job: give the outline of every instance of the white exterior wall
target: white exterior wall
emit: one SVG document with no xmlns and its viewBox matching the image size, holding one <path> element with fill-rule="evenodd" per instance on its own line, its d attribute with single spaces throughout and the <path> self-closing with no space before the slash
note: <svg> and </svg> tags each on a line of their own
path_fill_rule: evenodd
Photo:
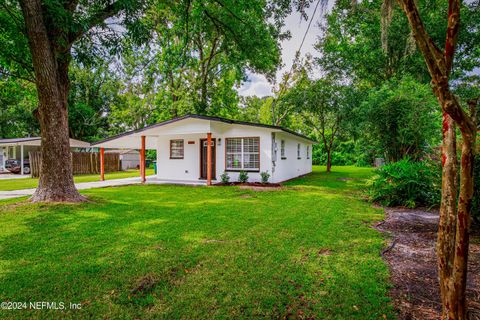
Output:
<svg viewBox="0 0 480 320">
<path fill-rule="evenodd" d="M 5 168 L 6 155 L 6 151 L 4 155 L 4 148 L 2 147 L 0 147 L 0 172 L 5 171 L 4 166 Z"/>
<path fill-rule="evenodd" d="M 284 133 L 278 133 L 277 131 L 275 138 L 277 146 L 277 156 L 275 170 L 272 181 L 276 183 L 288 180 L 312 172 L 312 143 L 306 140 Z M 281 152 L 281 140 L 285 140 L 285 155 L 286 159 L 282 159 Z M 300 155 L 301 159 L 297 159 L 297 146 L 300 142 Z M 306 151 L 308 145 L 310 149 L 309 154 L 309 159 L 307 159 L 307 153 Z"/>
<path fill-rule="evenodd" d="M 206 138 L 208 134 L 185 134 L 162 136 L 157 138 L 157 177 L 160 179 L 177 180 L 198 180 L 200 176 L 200 139 Z M 229 125 L 216 125 L 212 131 L 212 140 L 215 139 L 216 147 L 216 171 L 214 174 L 216 181 L 220 182 L 220 176 L 225 170 L 225 138 L 248 137 L 259 137 L 260 143 L 260 171 L 258 172 L 248 172 L 249 182 L 261 181 L 260 172 L 265 171 L 272 173 L 271 166 L 271 131 L 267 129 L 257 128 L 251 126 Z M 184 159 L 170 159 L 170 140 L 175 139 L 184 139 Z M 227 172 L 230 177 L 230 181 L 237 181 L 239 172 Z M 194 141 L 194 144 L 188 144 L 189 141 Z"/>
<path fill-rule="evenodd" d="M 140 154 L 137 152 L 134 153 L 126 153 L 120 154 L 120 158 L 122 167 L 121 169 L 123 170 L 134 169 L 140 166 Z"/>
<path fill-rule="evenodd" d="M 215 171 L 214 176 L 219 183 L 221 174 L 225 171 L 225 142 L 227 138 L 260 137 L 260 170 L 255 172 L 247 170 L 250 182 L 257 182 L 261 181 L 260 173 L 267 170 L 270 175 L 270 182 L 276 183 L 291 179 L 308 173 L 312 171 L 312 143 L 305 139 L 273 129 L 237 124 L 231 124 L 212 121 L 196 120 L 190 119 L 161 128 L 162 132 L 153 132 L 145 136 L 147 146 L 156 146 L 157 152 L 157 178 L 162 180 L 195 181 L 200 178 L 200 139 L 207 139 L 207 132 L 212 132 L 212 138 L 215 142 L 216 149 L 215 160 Z M 170 140 L 183 139 L 184 143 L 184 159 L 170 159 Z M 272 135 L 274 131 L 277 145 L 277 156 L 275 170 L 272 172 Z M 280 147 L 282 138 L 286 142 L 286 159 L 281 159 Z M 231 181 L 237 181 L 239 172 L 235 171 L 227 171 Z M 297 143 L 301 144 L 301 159 L 297 159 Z M 310 156 L 307 160 L 306 149 L 308 145 L 310 149 Z"/>
<path fill-rule="evenodd" d="M 181 135 L 171 135 L 159 137 L 157 141 L 157 176 L 159 179 L 176 180 L 198 180 L 200 176 L 200 138 L 206 138 L 206 134 L 195 134 L 185 135 Z M 184 139 L 184 159 L 170 159 L 170 140 L 174 139 Z M 188 144 L 188 141 L 194 141 L 196 144 Z"/>
<path fill-rule="evenodd" d="M 267 171 L 272 175 L 271 147 L 272 139 L 271 130 L 258 127 L 235 125 L 223 125 L 217 130 L 221 131 L 220 137 L 222 138 L 221 145 L 217 150 L 221 150 L 217 156 L 217 158 L 221 163 L 217 162 L 217 172 L 221 175 L 225 170 L 225 138 L 250 137 L 259 137 L 260 147 L 260 170 L 257 172 L 251 172 L 247 171 L 249 178 L 248 182 L 260 182 L 261 180 L 260 172 Z M 230 182 L 238 181 L 239 172 L 230 172 L 226 171 L 230 177 Z M 217 175 L 217 180 L 220 181 L 220 176 Z"/>
</svg>

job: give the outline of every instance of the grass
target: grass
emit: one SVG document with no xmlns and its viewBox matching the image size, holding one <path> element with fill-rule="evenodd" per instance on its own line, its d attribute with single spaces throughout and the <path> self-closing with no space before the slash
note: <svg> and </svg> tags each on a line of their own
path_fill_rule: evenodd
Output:
<svg viewBox="0 0 480 320">
<path fill-rule="evenodd" d="M 17 190 L 25 189 L 36 188 L 38 184 L 38 178 L 22 178 L 20 179 L 0 179 L 0 191 L 4 191 Z M 128 171 L 114 172 L 105 174 L 105 179 L 107 180 L 124 178 L 135 177 L 139 176 L 139 170 L 126 170 Z M 93 175 L 78 175 L 74 177 L 75 182 L 79 183 L 82 182 L 86 182 L 99 181 L 100 177 L 98 173 Z M 153 174 L 153 169 L 147 169 L 145 174 L 149 175 Z"/>
<path fill-rule="evenodd" d="M 82 304 L 81 310 L 0 310 L 0 317 L 13 319 L 50 318 L 170 319 L 175 318 L 262 318 L 379 319 L 395 317 L 388 297 L 388 269 L 379 254 L 384 245 L 382 235 L 369 226 L 383 218 L 383 212 L 360 199 L 359 192 L 372 171 L 366 168 L 336 167 L 331 174 L 323 173 L 323 168 L 315 167 L 313 174 L 289 182 L 284 190 L 259 192 L 231 187 L 202 187 L 159 185 L 141 185 L 87 190 L 83 192 L 94 201 L 78 205 L 52 205 L 6 202 L 0 209 L 0 301 L 46 301 Z"/>
</svg>

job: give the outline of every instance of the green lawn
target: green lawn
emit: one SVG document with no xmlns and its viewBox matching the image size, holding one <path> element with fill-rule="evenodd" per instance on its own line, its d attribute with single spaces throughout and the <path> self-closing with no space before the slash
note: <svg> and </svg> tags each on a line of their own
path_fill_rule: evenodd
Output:
<svg viewBox="0 0 480 320">
<path fill-rule="evenodd" d="M 249 318 L 381 319 L 395 317 L 386 292 L 389 286 L 388 270 L 379 253 L 384 245 L 384 238 L 370 226 L 384 217 L 382 211 L 361 200 L 359 192 L 371 170 L 366 168 L 334 167 L 332 174 L 324 174 L 323 168 L 315 167 L 313 174 L 287 183 L 287 187 L 280 191 L 257 192 L 236 187 L 199 187 L 156 185 L 142 185 L 88 190 L 83 192 L 94 201 L 78 205 L 50 205 L 17 203 L 9 199 L 0 209 L 0 301 L 47 301 L 83 304 L 80 311 L 41 310 L 0 311 L 0 317 L 15 319 L 38 318 L 168 319 Z"/>
<path fill-rule="evenodd" d="M 36 188 L 38 184 L 38 178 L 25 178 L 21 179 L 0 179 L 0 191 L 19 190 L 23 189 Z M 129 170 L 127 171 L 108 173 L 105 174 L 105 180 L 135 177 L 139 176 L 139 170 Z M 86 182 L 99 181 L 100 177 L 97 173 L 94 175 L 79 175 L 74 177 L 75 182 Z M 149 175 L 153 174 L 153 169 L 147 169 L 145 174 Z"/>
</svg>

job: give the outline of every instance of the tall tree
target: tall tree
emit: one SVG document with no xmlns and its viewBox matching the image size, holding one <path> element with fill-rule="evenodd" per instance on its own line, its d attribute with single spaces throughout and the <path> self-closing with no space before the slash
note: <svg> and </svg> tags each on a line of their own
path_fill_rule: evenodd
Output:
<svg viewBox="0 0 480 320">
<path fill-rule="evenodd" d="M 68 113 L 68 99 L 70 86 L 69 67 L 72 57 L 72 46 L 81 39 L 93 37 L 96 32 L 102 29 L 108 29 L 105 20 L 121 14 L 125 21 L 131 23 L 131 17 L 143 6 L 141 1 L 133 2 L 125 0 L 110 1 L 70 0 L 66 1 L 54 0 L 19 0 L 19 7 L 16 1 L 7 0 L 0 6 L 3 28 L 3 40 L 12 43 L 17 50 L 9 50 L 1 53 L 2 69 L 21 76 L 27 74 L 33 77 L 35 82 L 39 101 L 36 115 L 40 125 L 42 141 L 41 149 L 42 155 L 42 162 L 39 185 L 31 199 L 33 202 L 46 201 L 61 201 L 76 202 L 84 200 L 76 189 L 73 180 L 69 142 Z"/>
<path fill-rule="evenodd" d="M 144 18 L 145 28 L 152 30 L 152 36 L 148 48 L 132 48 L 131 53 L 139 57 L 133 62 L 140 61 L 145 76 L 158 85 L 156 89 L 162 97 L 162 101 L 171 106 L 170 111 L 174 117 L 185 111 L 184 102 L 188 101 L 192 108 L 188 111 L 203 114 L 228 115 L 235 112 L 239 101 L 235 86 L 239 86 L 248 70 L 273 76 L 280 63 L 280 46 L 279 41 L 288 36 L 288 32 L 283 32 L 283 19 L 286 13 L 292 10 L 288 1 L 241 1 L 223 0 L 201 1 L 183 1 L 177 6 L 166 6 L 163 0 L 158 0 Z"/>
<path fill-rule="evenodd" d="M 467 307 L 465 294 L 467 278 L 467 267 L 469 244 L 469 232 L 473 193 L 473 165 L 477 125 L 476 120 L 476 108 L 477 100 L 469 104 L 470 110 L 466 111 L 458 98 L 452 90 L 451 76 L 460 30 L 460 17 L 462 4 L 460 0 L 448 0 L 448 8 L 447 27 L 442 50 L 430 35 L 425 26 L 416 2 L 412 0 L 397 0 L 407 18 L 417 46 L 422 54 L 432 80 L 433 92 L 437 98 L 443 113 L 442 171 L 442 197 L 437 247 L 440 288 L 442 303 L 442 319 L 467 319 Z M 457 154 L 456 131 L 457 125 L 462 136 L 460 180 L 457 181 L 458 160 Z M 393 0 L 385 0 L 384 5 L 387 18 L 393 4 Z"/>
</svg>

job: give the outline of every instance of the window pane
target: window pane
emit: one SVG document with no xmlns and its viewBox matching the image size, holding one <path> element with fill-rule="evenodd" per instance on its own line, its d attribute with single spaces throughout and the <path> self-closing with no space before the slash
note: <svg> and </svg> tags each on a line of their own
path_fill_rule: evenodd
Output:
<svg viewBox="0 0 480 320">
<path fill-rule="evenodd" d="M 243 151 L 245 152 L 258 153 L 259 151 L 259 138 L 243 138 L 244 142 Z"/>
<path fill-rule="evenodd" d="M 253 153 L 249 154 L 244 154 L 244 169 L 259 169 L 259 154 L 257 153 Z"/>
<path fill-rule="evenodd" d="M 242 139 L 240 138 L 230 138 L 226 139 L 227 146 L 226 147 L 227 153 L 241 153 L 242 151 L 241 145 Z"/>
<path fill-rule="evenodd" d="M 182 140 L 172 140 L 170 141 L 170 145 L 171 151 L 170 149 L 171 158 L 183 158 L 184 156 L 184 141 Z"/>
<path fill-rule="evenodd" d="M 241 154 L 227 154 L 227 168 L 230 169 L 241 169 Z"/>
<path fill-rule="evenodd" d="M 281 156 L 284 157 L 285 155 L 285 140 L 281 140 Z"/>
</svg>

